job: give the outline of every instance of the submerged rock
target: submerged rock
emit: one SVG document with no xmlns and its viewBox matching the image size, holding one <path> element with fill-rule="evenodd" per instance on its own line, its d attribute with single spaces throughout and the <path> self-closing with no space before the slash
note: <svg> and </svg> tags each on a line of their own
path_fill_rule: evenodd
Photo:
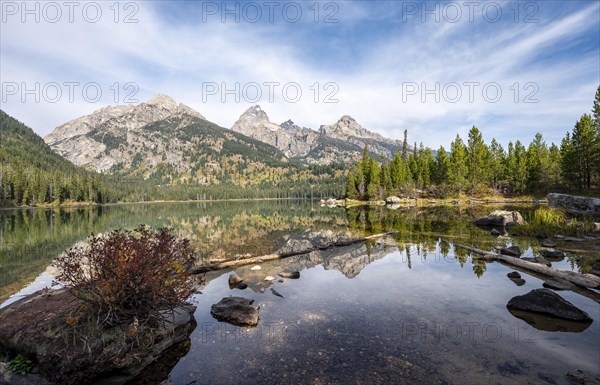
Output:
<svg viewBox="0 0 600 385">
<path fill-rule="evenodd" d="M 515 271 L 509 273 L 508 272 L 507 277 L 512 279 L 515 278 L 521 278 L 521 277 L 520 273 L 519 273 Z"/>
<path fill-rule="evenodd" d="M 294 279 L 299 279 L 300 277 L 300 272 L 296 271 L 292 272 L 280 272 L 279 275 L 280 276 L 283 278 Z"/>
<path fill-rule="evenodd" d="M 211 315 L 219 321 L 226 322 L 238 326 L 256 326 L 259 319 L 259 307 L 252 305 L 254 300 L 241 297 L 226 297 L 217 303 L 211 306 Z"/>
<path fill-rule="evenodd" d="M 543 286 L 549 288 L 557 290 L 569 290 L 575 287 L 574 286 L 571 282 L 560 278 L 550 278 L 546 280 L 545 280 L 543 284 Z"/>
<path fill-rule="evenodd" d="M 546 315 L 557 318 L 579 322 L 591 323 L 592 319 L 587 313 L 581 310 L 551 290 L 547 289 L 535 289 L 524 295 L 514 297 L 508 302 L 507 307 L 510 310 L 516 310 Z"/>
<path fill-rule="evenodd" d="M 518 258 L 521 256 L 521 251 L 519 247 L 515 245 L 505 248 L 502 248 L 500 251 L 501 254 L 510 256 Z"/>
<path fill-rule="evenodd" d="M 523 218 L 519 212 L 515 211 L 495 210 L 488 215 L 477 219 L 472 223 L 478 226 L 491 227 L 502 227 L 515 225 L 526 224 Z"/>
<path fill-rule="evenodd" d="M 273 295 L 283 298 L 285 297 L 273 288 L 269 289 L 271 290 L 272 294 L 275 294 Z"/>
<path fill-rule="evenodd" d="M 549 239 L 544 239 L 540 241 L 540 246 L 543 247 L 553 248 L 557 246 L 557 244 Z"/>
</svg>

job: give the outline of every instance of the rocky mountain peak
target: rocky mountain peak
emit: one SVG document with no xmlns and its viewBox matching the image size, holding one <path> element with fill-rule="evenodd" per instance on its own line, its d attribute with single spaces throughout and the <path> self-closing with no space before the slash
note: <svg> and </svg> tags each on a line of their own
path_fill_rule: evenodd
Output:
<svg viewBox="0 0 600 385">
<path fill-rule="evenodd" d="M 146 102 L 147 103 L 145 104 L 165 107 L 167 109 L 174 109 L 178 107 L 177 103 L 170 96 L 163 94 L 158 94 L 156 95 Z"/>
</svg>

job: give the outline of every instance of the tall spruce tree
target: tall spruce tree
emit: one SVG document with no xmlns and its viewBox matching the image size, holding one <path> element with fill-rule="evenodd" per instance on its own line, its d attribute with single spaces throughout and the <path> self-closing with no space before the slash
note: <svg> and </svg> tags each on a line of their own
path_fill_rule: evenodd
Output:
<svg viewBox="0 0 600 385">
<path fill-rule="evenodd" d="M 464 191 L 467 183 L 468 169 L 467 163 L 468 161 L 468 157 L 467 148 L 458 134 L 456 138 L 451 145 L 451 149 L 450 160 L 448 170 L 448 180 L 452 187 L 456 189 L 459 195 Z"/>
<path fill-rule="evenodd" d="M 482 135 L 479 129 L 474 125 L 469 132 L 468 137 L 468 177 L 471 189 L 475 190 L 488 182 L 489 178 L 489 152 Z"/>
</svg>

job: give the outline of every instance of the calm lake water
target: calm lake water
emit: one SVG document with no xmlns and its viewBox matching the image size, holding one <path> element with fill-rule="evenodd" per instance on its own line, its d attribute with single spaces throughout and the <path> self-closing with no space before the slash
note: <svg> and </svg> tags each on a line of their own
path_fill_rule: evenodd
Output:
<svg viewBox="0 0 600 385">
<path fill-rule="evenodd" d="M 537 240 L 528 237 L 494 238 L 486 231 L 469 224 L 472 219 L 492 211 L 493 207 L 400 208 L 396 210 L 379 207 L 366 210 L 319 207 L 318 202 L 266 201 L 248 202 L 141 204 L 68 209 L 0 210 L 0 303 L 38 278 L 31 291 L 50 283 L 46 268 L 57 254 L 89 235 L 145 223 L 154 226 L 171 226 L 178 235 L 189 237 L 204 262 L 228 259 L 243 254 L 261 255 L 276 251 L 297 241 L 326 242 L 341 236 L 355 236 L 397 230 L 398 234 L 375 241 L 263 264 L 260 271 L 250 271 L 250 265 L 233 270 L 250 284 L 246 290 L 230 289 L 227 282 L 231 270 L 209 273 L 201 294 L 194 295 L 196 327 L 187 344 L 147 372 L 137 383 L 193 384 L 234 383 L 285 383 L 344 384 L 348 383 L 473 384 L 569 384 L 564 373 L 577 368 L 600 373 L 600 306 L 597 293 L 580 294 L 563 290 L 559 294 L 592 316 L 595 321 L 584 330 L 558 324 L 559 333 L 537 329 L 508 312 L 505 305 L 513 297 L 543 286 L 541 279 L 521 273 L 526 283 L 519 287 L 505 276 L 513 269 L 498 263 L 475 262 L 470 255 L 439 240 L 446 239 L 487 249 L 500 245 L 518 244 L 528 257 L 538 253 Z M 214 320 L 210 314 L 210 306 L 230 294 L 254 299 L 260 310 L 260 324 L 254 328 L 241 328 Z M 564 261 L 552 262 L 555 267 L 584 272 L 599 255 L 572 250 Z M 265 281 L 266 276 L 292 270 L 300 271 L 300 279 Z M 525 215 L 534 207 L 524 205 L 517 209 Z M 559 248 L 574 248 L 570 245 L 559 244 Z"/>
</svg>

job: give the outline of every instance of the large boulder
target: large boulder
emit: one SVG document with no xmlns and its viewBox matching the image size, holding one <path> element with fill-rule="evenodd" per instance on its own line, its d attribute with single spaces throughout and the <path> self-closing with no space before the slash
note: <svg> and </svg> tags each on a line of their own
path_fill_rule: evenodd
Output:
<svg viewBox="0 0 600 385">
<path fill-rule="evenodd" d="M 514 297 L 508 302 L 507 307 L 510 310 L 521 311 L 546 315 L 552 317 L 568 320 L 576 322 L 591 323 L 592 319 L 587 313 L 581 310 L 551 290 L 547 289 L 535 289 L 524 295 Z"/>
<path fill-rule="evenodd" d="M 194 315 L 195 306 L 184 306 L 162 313 L 163 321 L 155 328 L 143 328 L 135 321 L 129 324 L 104 327 L 84 316 L 80 318 L 82 302 L 65 289 L 47 292 L 39 291 L 0 310 L 0 354 L 22 354 L 36 363 L 35 371 L 51 384 L 76 384 L 89 382 L 115 385 L 124 384 L 140 374 L 143 370 L 172 348 L 186 342 L 196 326 Z M 139 344 L 133 343 L 137 337 Z"/>
<path fill-rule="evenodd" d="M 255 326 L 258 324 L 259 316 L 259 307 L 252 305 L 254 300 L 241 297 L 226 297 L 211 307 L 211 315 L 219 321 L 226 322 L 238 326 Z"/>
<path fill-rule="evenodd" d="M 554 193 L 549 193 L 547 196 L 549 206 L 563 209 L 572 214 L 585 214 L 600 217 L 600 198 L 596 198 Z"/>
<path fill-rule="evenodd" d="M 496 210 L 488 215 L 477 219 L 472 223 L 476 225 L 484 227 L 502 227 L 522 224 L 526 224 L 524 220 L 520 213 L 516 211 Z"/>
</svg>

